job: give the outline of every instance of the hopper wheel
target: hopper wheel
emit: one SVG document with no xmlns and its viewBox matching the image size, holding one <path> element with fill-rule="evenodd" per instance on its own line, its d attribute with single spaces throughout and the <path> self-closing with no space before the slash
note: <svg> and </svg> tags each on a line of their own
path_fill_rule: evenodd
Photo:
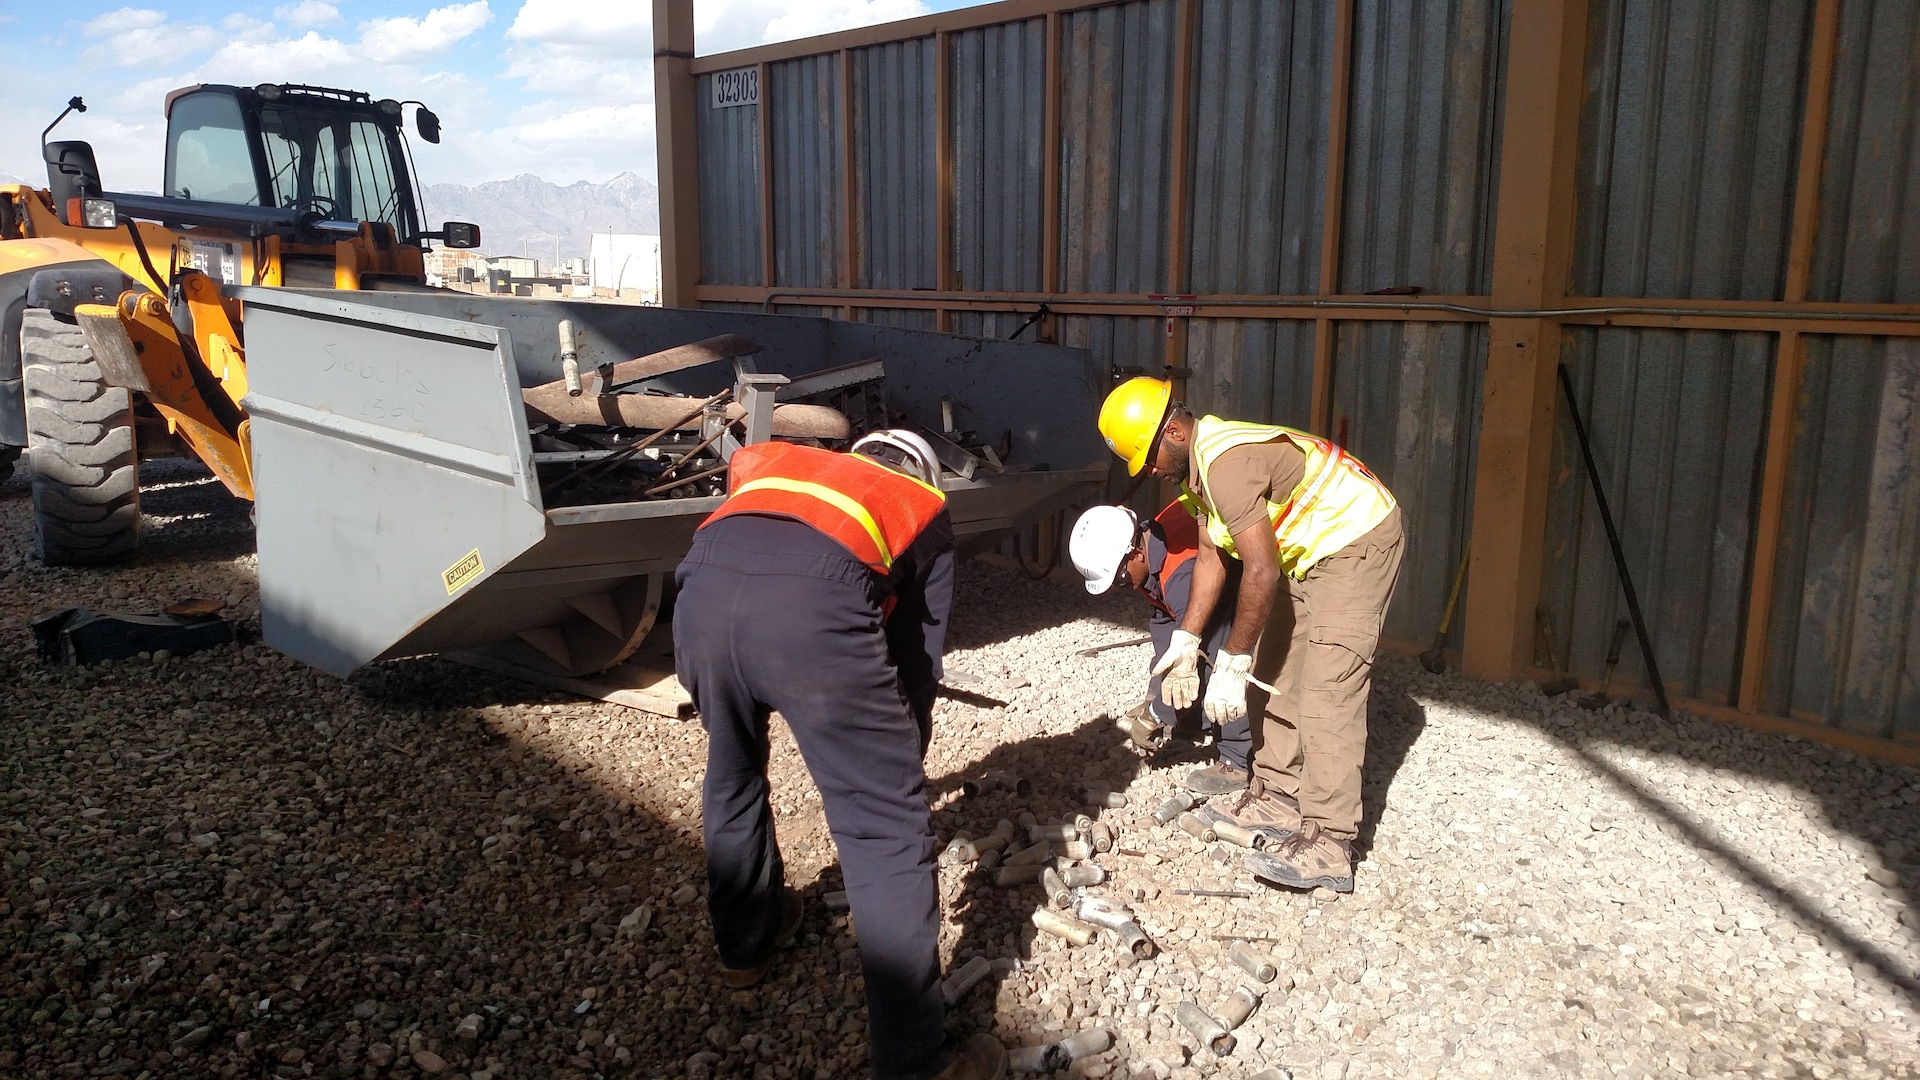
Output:
<svg viewBox="0 0 1920 1080">
<path fill-rule="evenodd" d="M 667 579 L 666 573 L 634 576 L 607 590 L 581 594 L 567 599 L 568 615 L 551 624 L 521 631 L 516 640 L 500 648 L 505 658 L 534 669 L 573 678 L 595 675 L 621 663 L 636 651 L 654 627 L 661 606 Z"/>
</svg>

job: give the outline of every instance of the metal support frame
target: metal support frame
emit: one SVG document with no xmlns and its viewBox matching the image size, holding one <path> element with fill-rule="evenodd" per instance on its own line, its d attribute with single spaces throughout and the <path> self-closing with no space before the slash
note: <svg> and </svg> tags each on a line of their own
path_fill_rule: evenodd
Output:
<svg viewBox="0 0 1920 1080">
<path fill-rule="evenodd" d="M 662 261 L 661 301 L 664 307 L 699 307 L 696 291 L 701 277 L 701 251 L 695 104 L 697 81 L 693 68 L 694 28 L 692 0 L 653 0 L 656 137 Z M 762 183 L 771 185 L 770 175 Z"/>
<path fill-rule="evenodd" d="M 1326 169 L 1322 208 L 1322 232 L 1317 292 L 1324 297 L 1338 294 L 1338 274 L 1344 199 L 1344 177 L 1347 153 L 1353 26 L 1353 0 L 1338 0 L 1335 6 Z M 1330 437 L 1333 383 L 1334 319 L 1323 314 L 1315 319 L 1314 355 L 1308 428 L 1319 434 Z"/>
<path fill-rule="evenodd" d="M 670 41 L 656 75 L 661 104 L 663 248 L 667 303 L 808 303 L 841 309 L 927 309 L 945 330 L 956 311 L 1029 312 L 1044 302 L 1055 315 L 1165 317 L 1164 305 L 1145 295 L 1062 292 L 1062 53 L 1065 14 L 1118 0 L 1014 0 L 676 63 L 676 33 L 684 27 L 691 50 L 691 0 L 656 0 L 656 21 Z M 1685 702 L 1691 708 L 1886 753 L 1876 740 L 1764 715 L 1764 674 L 1797 398 L 1811 334 L 1920 337 L 1920 304 L 1833 303 L 1808 300 L 1836 61 L 1840 0 L 1815 0 L 1785 286 L 1775 301 L 1727 301 L 1569 296 L 1581 114 L 1584 103 L 1590 0 L 1522 0 L 1511 9 L 1491 289 L 1487 296 L 1356 297 L 1339 292 L 1355 19 L 1354 0 L 1332 0 L 1333 41 L 1317 291 L 1305 296 L 1205 295 L 1194 298 L 1203 318 L 1312 320 L 1315 327 L 1310 427 L 1325 434 L 1333 427 L 1337 326 L 1344 321 L 1483 322 L 1489 330 L 1464 617 L 1463 669 L 1477 678 L 1509 679 L 1532 671 L 1533 613 L 1541 592 L 1548 478 L 1556 420 L 1556 367 L 1569 325 L 1770 332 L 1777 340 L 1735 705 Z M 839 128 L 845 173 L 841 289 L 797 289 L 775 286 L 772 270 L 772 152 L 764 112 L 761 137 L 764 286 L 698 285 L 697 192 L 690 119 L 695 75 L 749 65 L 775 61 L 837 53 L 843 104 Z M 953 271 L 954 175 L 951 35 L 960 31 L 1036 18 L 1045 19 L 1040 289 L 1018 293 L 957 290 Z M 936 277 L 934 290 L 859 290 L 851 59 L 865 46 L 928 37 L 935 42 Z M 1192 87 L 1198 0 L 1177 0 L 1165 288 L 1180 295 L 1189 283 Z M 1165 346 L 1167 364 L 1184 365 L 1189 320 L 1180 320 Z"/>
<path fill-rule="evenodd" d="M 1544 553 L 1557 372 L 1563 337 L 1561 321 L 1550 317 L 1490 319 L 1465 607 L 1463 669 L 1476 679 L 1505 680 L 1529 665 Z M 1587 0 L 1515 4 L 1511 18 L 1506 108 L 1493 256 L 1492 301 L 1500 309 L 1553 308 L 1566 294 L 1574 231 L 1574 200 L 1588 20 Z"/>
</svg>

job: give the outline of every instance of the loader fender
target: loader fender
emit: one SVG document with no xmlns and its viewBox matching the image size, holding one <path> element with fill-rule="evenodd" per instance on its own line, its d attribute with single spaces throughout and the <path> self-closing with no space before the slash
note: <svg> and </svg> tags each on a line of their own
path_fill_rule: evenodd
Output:
<svg viewBox="0 0 1920 1080">
<path fill-rule="evenodd" d="M 84 264 L 73 264 L 51 269 L 43 269 L 33 274 L 29 281 L 26 301 L 28 307 L 52 311 L 66 320 L 72 320 L 76 306 L 85 303 L 114 305 L 122 294 L 133 287 L 132 279 L 115 268 Z"/>
<path fill-rule="evenodd" d="M 23 447 L 28 443 L 20 347 L 22 311 L 32 305 L 27 296 L 37 276 L 50 270 L 71 276 L 105 274 L 124 278 L 113 264 L 70 242 L 54 239 L 19 239 L 0 242 L 0 447 Z"/>
</svg>

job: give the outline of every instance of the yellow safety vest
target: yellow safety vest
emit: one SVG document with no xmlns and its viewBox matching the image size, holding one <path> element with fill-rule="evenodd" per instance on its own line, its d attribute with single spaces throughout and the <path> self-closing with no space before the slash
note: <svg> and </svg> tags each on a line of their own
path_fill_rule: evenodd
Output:
<svg viewBox="0 0 1920 1080">
<path fill-rule="evenodd" d="M 1289 576 L 1301 580 L 1316 562 L 1342 549 L 1377 526 L 1397 506 L 1391 493 L 1357 460 L 1329 440 L 1286 427 L 1228 421 L 1206 415 L 1196 421 L 1191 456 L 1193 472 L 1206 492 L 1206 529 L 1215 546 L 1235 558 L 1240 557 L 1230 532 L 1211 502 L 1210 469 L 1224 452 L 1240 446 L 1289 439 L 1306 454 L 1304 479 L 1282 502 L 1268 501 L 1268 513 L 1274 529 L 1280 565 Z"/>
</svg>

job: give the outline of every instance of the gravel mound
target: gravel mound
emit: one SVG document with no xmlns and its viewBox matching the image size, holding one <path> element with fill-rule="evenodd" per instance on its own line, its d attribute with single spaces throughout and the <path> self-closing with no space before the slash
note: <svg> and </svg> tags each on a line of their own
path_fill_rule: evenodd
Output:
<svg viewBox="0 0 1920 1080">
<path fill-rule="evenodd" d="M 49 570 L 32 557 L 26 491 L 16 477 L 0 493 L 0 1076 L 847 1077 L 865 1075 L 865 1021 L 851 919 L 823 902 L 841 885 L 817 795 L 784 731 L 774 747 L 775 814 L 793 882 L 811 901 L 803 933 L 760 989 L 722 990 L 704 915 L 698 789 L 705 744 L 699 726 L 565 697 L 433 658 L 380 665 L 342 683 L 253 644 L 76 669 L 46 667 L 33 655 L 26 619 L 64 605 L 144 611 L 187 597 L 212 597 L 257 637 L 257 598 L 246 512 L 193 465 L 146 465 L 144 554 L 122 568 Z M 1091 815 L 1116 833 L 1094 893 L 1131 909 L 1159 953 L 1139 960 L 1104 929 L 1083 947 L 1035 929 L 1041 885 L 995 886 L 993 870 L 943 864 L 943 951 L 954 969 L 979 956 L 992 970 L 953 1010 L 955 1029 L 990 1028 L 1011 1047 L 1035 1046 L 1099 1027 L 1114 1039 L 1056 1076 L 1244 1077 L 1277 1065 L 1304 1079 L 1412 1076 L 1920 1076 L 1920 775 L 1814 744 L 1683 717 L 1673 728 L 1631 706 L 1589 712 L 1524 685 L 1483 686 L 1384 656 L 1377 669 L 1360 883 L 1352 896 L 1291 894 L 1251 880 L 1235 847 L 1199 841 L 1148 816 L 1206 751 L 1189 745 L 1150 761 L 1125 746 L 1110 721 L 1143 695 L 1145 645 L 1079 658 L 1074 650 L 1141 634 L 1140 602 L 968 566 L 928 772 L 938 830 L 981 838 L 1025 811 L 1043 825 Z M 1263 997 L 1222 1058 L 1177 1021 L 1182 1001 L 1216 1014 L 1243 983 Z M 1226 956 L 1235 935 L 1272 957 L 1277 978 L 1262 985 Z M 1032 790 L 964 790 L 993 771 L 1025 778 Z M 1124 808 L 1089 806 L 1083 784 L 1127 793 Z"/>
</svg>

